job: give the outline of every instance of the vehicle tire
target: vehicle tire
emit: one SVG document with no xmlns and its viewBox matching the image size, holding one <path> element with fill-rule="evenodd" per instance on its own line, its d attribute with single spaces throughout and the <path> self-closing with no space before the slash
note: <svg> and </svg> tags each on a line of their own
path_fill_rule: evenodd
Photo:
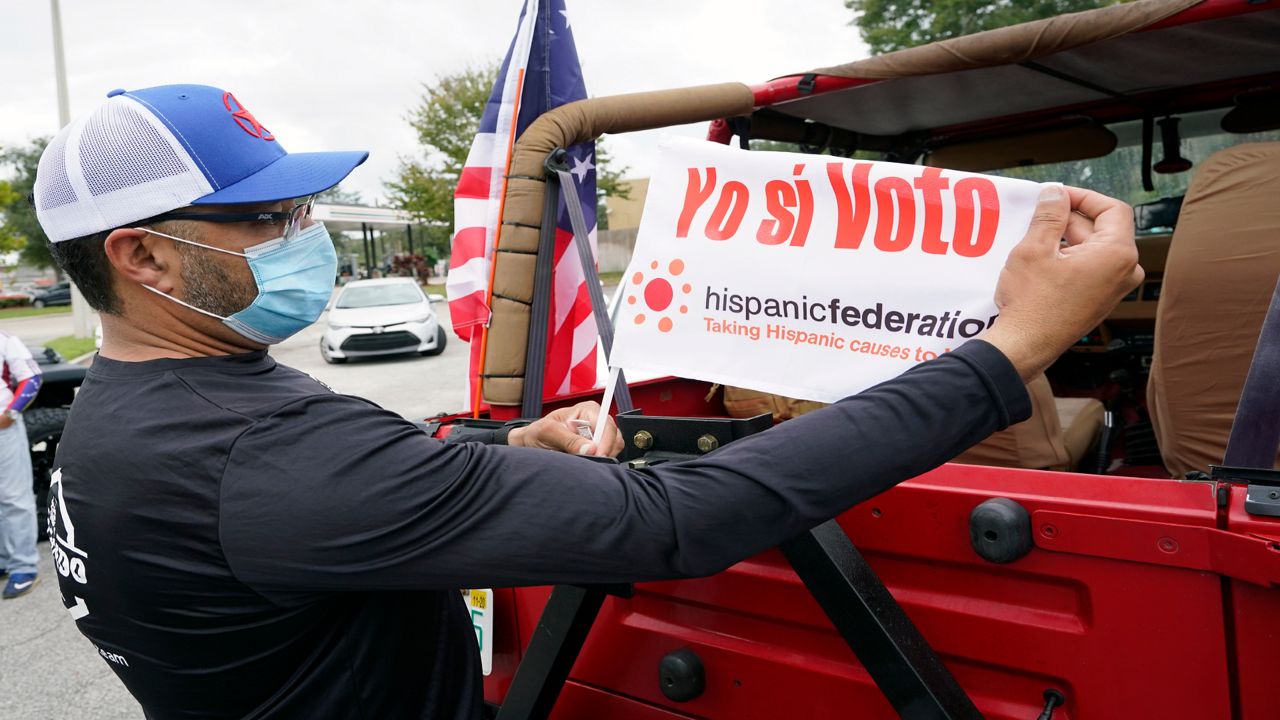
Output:
<svg viewBox="0 0 1280 720">
<path fill-rule="evenodd" d="M 54 469 L 55 455 L 70 409 L 61 407 L 32 408 L 24 414 L 24 422 L 31 449 L 33 488 L 36 497 L 37 529 L 39 539 L 46 539 L 49 502 L 48 497 L 51 475 Z"/>
<path fill-rule="evenodd" d="M 321 338 L 319 347 L 322 358 L 327 364 L 342 364 L 347 362 L 347 358 L 340 358 L 331 356 L 327 350 L 325 342 L 323 338 Z"/>
<path fill-rule="evenodd" d="M 32 302 L 32 306 L 37 309 L 45 308 L 45 300 L 37 299 Z"/>
<path fill-rule="evenodd" d="M 421 351 L 419 355 L 426 356 L 435 356 L 441 354 L 445 349 L 447 342 L 447 335 L 443 327 L 438 326 L 436 336 L 436 346 L 432 349 Z"/>
</svg>

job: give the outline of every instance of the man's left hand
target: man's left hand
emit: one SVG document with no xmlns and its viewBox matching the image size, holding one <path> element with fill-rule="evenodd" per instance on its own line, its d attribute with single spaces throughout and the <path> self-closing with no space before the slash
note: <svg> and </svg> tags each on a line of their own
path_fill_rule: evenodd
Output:
<svg viewBox="0 0 1280 720">
<path fill-rule="evenodd" d="M 508 445 L 554 450 L 571 454 L 590 455 L 605 457 L 615 457 L 624 447 L 623 439 L 612 417 L 607 418 L 599 447 L 576 432 L 570 421 L 577 420 L 585 421 L 594 429 L 601 409 L 598 402 L 583 402 L 571 407 L 557 410 L 527 426 L 511 430 L 508 436 Z"/>
<path fill-rule="evenodd" d="M 4 413 L 0 413 L 0 430 L 9 428 L 13 425 L 15 421 L 9 415 Z"/>
</svg>

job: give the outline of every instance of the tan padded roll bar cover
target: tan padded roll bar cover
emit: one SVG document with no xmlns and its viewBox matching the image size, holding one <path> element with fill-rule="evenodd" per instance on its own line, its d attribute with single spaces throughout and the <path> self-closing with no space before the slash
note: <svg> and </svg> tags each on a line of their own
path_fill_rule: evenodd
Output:
<svg viewBox="0 0 1280 720">
<path fill-rule="evenodd" d="M 749 87 L 739 83 L 713 85 L 588 99 L 565 105 L 543 114 L 523 132 L 514 148 L 495 263 L 493 314 L 487 343 L 483 387 L 484 400 L 494 405 L 521 405 L 524 367 L 533 290 L 533 278 L 544 195 L 544 164 L 551 151 L 596 138 L 601 134 L 637 131 L 745 115 L 753 111 L 754 97 Z"/>
<path fill-rule="evenodd" d="M 596 138 L 603 134 L 630 132 L 687 124 L 749 114 L 753 109 L 754 97 L 750 88 L 740 83 L 721 84 L 612 96 L 578 101 L 554 109 L 539 117 L 518 139 L 513 155 L 511 175 L 542 178 L 544 163 L 548 154 L 557 147 L 564 147 Z"/>
<path fill-rule="evenodd" d="M 1147 393 L 1149 410 L 1166 467 L 1177 478 L 1192 470 L 1208 471 L 1208 465 L 1222 462 L 1238 402 L 1280 269 L 1280 142 L 1240 144 L 1213 154 L 1198 168 L 1185 198 L 1169 250 L 1156 318 L 1155 347 Z"/>
<path fill-rule="evenodd" d="M 813 70 L 815 74 L 864 79 L 885 79 L 945 73 L 1026 62 L 1081 46 L 1125 35 L 1158 22 L 1200 3 L 1203 0 L 1138 0 L 1132 2 L 1058 16 L 931 43 L 841 65 Z"/>
</svg>

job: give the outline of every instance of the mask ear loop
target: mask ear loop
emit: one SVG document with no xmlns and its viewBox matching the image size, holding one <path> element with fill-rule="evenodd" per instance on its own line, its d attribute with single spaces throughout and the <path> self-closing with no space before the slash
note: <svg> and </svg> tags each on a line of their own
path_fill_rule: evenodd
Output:
<svg viewBox="0 0 1280 720">
<path fill-rule="evenodd" d="M 150 286 L 144 284 L 140 284 L 141 287 L 187 308 L 212 318 L 225 321 L 229 318 L 225 317 L 200 308 L 191 304 Z"/>
<path fill-rule="evenodd" d="M 247 258 L 248 256 L 244 254 L 181 238 L 144 227 L 139 227 L 135 229 L 151 234 L 230 255 Z M 187 308 L 212 318 L 220 320 L 225 322 L 228 318 L 211 312 L 184 301 L 148 285 L 139 283 L 141 287 Z"/>
</svg>

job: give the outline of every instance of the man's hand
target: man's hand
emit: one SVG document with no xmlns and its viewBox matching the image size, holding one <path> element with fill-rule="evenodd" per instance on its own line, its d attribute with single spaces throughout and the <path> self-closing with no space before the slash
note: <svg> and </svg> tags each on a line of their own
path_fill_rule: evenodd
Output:
<svg viewBox="0 0 1280 720">
<path fill-rule="evenodd" d="M 1108 315 L 1121 298 L 1140 284 L 1145 274 L 1138 264 L 1132 209 L 1125 203 L 1088 190 L 1047 184 L 1042 190 L 1034 218 L 1024 239 L 1012 250 L 1001 273 L 994 298 L 1001 316 L 981 337 L 1002 350 L 1025 380 L 1043 372 L 1059 355 L 1095 327 Z"/>
<path fill-rule="evenodd" d="M 7 414 L 3 413 L 0 413 L 0 430 L 7 429 L 13 425 L 15 421 Z"/>
<path fill-rule="evenodd" d="M 624 448 L 623 439 L 613 419 L 607 417 L 600 447 L 596 447 L 590 440 L 579 435 L 569 423 L 573 420 L 584 420 L 594 428 L 601 409 L 598 402 L 583 402 L 569 408 L 562 408 L 525 427 L 513 429 L 508 436 L 508 445 L 548 449 L 572 454 L 614 457 Z"/>
</svg>

